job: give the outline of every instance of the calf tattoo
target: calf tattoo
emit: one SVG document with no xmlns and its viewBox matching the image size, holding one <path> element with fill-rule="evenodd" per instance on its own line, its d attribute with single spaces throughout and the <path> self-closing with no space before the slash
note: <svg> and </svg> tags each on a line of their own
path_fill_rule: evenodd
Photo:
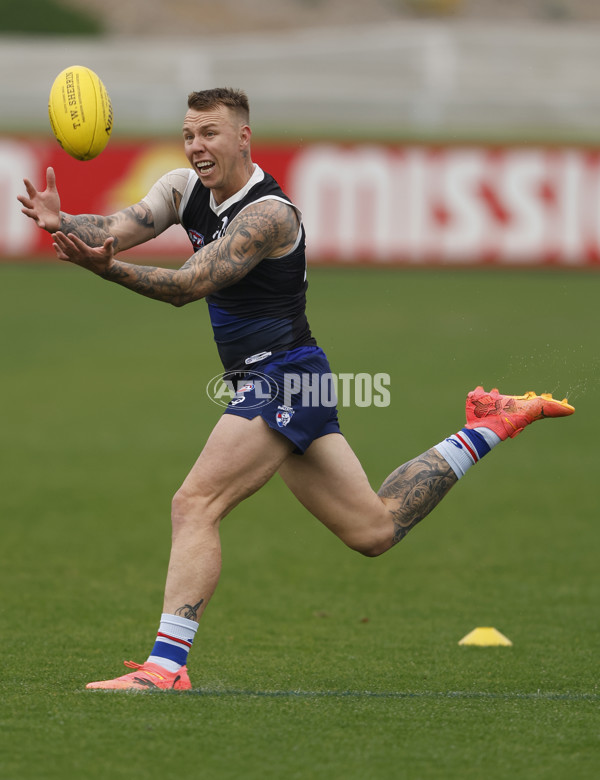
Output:
<svg viewBox="0 0 600 780">
<path fill-rule="evenodd" d="M 204 602 L 204 599 L 199 599 L 201 600 L 194 605 L 186 604 L 176 610 L 174 614 L 185 618 L 197 622 L 198 618 L 198 611 L 200 607 Z"/>
<path fill-rule="evenodd" d="M 455 473 L 436 450 L 432 449 L 399 467 L 385 480 L 378 493 L 381 498 L 387 499 L 386 504 L 393 518 L 394 526 L 394 534 L 392 544 L 396 544 L 403 539 L 406 534 L 435 507 L 457 481 Z"/>
</svg>

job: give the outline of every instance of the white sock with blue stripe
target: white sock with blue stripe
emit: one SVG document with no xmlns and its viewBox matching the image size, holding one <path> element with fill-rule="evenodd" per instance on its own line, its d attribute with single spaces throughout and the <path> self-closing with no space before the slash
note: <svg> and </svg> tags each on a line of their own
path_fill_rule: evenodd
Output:
<svg viewBox="0 0 600 780">
<path fill-rule="evenodd" d="M 187 658 L 193 642 L 198 626 L 197 622 L 175 615 L 162 613 L 161 620 L 155 643 L 151 653 L 147 661 L 161 666 L 171 672 L 175 672 L 187 664 Z"/>
<path fill-rule="evenodd" d="M 434 447 L 448 463 L 459 480 L 469 468 L 477 462 L 501 441 L 500 437 L 489 428 L 479 427 L 472 429 L 463 428 Z"/>
</svg>

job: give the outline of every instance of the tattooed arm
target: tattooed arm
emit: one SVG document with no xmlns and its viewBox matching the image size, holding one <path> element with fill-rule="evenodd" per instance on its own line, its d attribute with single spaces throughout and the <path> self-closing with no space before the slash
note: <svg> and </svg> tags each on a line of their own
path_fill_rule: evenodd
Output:
<svg viewBox="0 0 600 780">
<path fill-rule="evenodd" d="M 107 217 L 87 214 L 72 216 L 60 210 L 60 200 L 54 171 L 50 166 L 46 173 L 46 190 L 38 191 L 29 179 L 24 180 L 27 196 L 18 196 L 24 214 L 35 221 L 39 227 L 53 234 L 58 231 L 75 235 L 90 247 L 101 247 L 109 237 L 113 238 L 112 246 L 115 252 L 130 248 L 155 237 L 156 233 L 152 213 L 148 206 L 142 202 Z"/>
<path fill-rule="evenodd" d="M 89 247 L 102 247 L 108 238 L 112 238 L 113 252 L 123 251 L 155 237 L 155 232 L 152 214 L 147 205 L 141 202 L 109 216 L 89 215 L 70 215 L 63 212 L 59 213 L 59 232 L 76 236 Z"/>
<path fill-rule="evenodd" d="M 200 249 L 178 270 L 141 266 L 119 261 L 114 256 L 114 240 L 108 237 L 101 247 L 90 247 L 75 234 L 66 235 L 60 231 L 55 234 L 55 247 L 59 258 L 79 264 L 106 279 L 115 282 L 144 296 L 181 306 L 234 283 L 243 277 L 264 258 L 283 256 L 291 249 L 298 237 L 299 219 L 293 207 L 278 200 L 265 200 L 247 207 L 231 222 L 225 235 Z"/>
</svg>

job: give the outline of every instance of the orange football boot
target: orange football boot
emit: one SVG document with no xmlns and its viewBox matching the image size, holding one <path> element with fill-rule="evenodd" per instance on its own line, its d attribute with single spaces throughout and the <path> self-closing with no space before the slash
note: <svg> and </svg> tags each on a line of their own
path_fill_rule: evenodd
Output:
<svg viewBox="0 0 600 780">
<path fill-rule="evenodd" d="M 538 395 L 532 391 L 520 396 L 503 395 L 495 388 L 488 392 L 479 386 L 468 394 L 466 404 L 467 429 L 486 427 L 493 431 L 503 440 L 509 437 L 513 438 L 521 432 L 528 424 L 541 419 L 567 416 L 572 414 L 576 410 L 564 398 L 561 402 L 553 398 L 551 394 L 545 393 Z"/>
<path fill-rule="evenodd" d="M 140 664 L 130 661 L 125 661 L 125 666 L 137 670 L 114 679 L 105 681 L 91 682 L 86 685 L 86 689 L 124 690 L 190 690 L 191 686 L 186 665 L 173 673 L 156 664 L 147 662 Z"/>
</svg>

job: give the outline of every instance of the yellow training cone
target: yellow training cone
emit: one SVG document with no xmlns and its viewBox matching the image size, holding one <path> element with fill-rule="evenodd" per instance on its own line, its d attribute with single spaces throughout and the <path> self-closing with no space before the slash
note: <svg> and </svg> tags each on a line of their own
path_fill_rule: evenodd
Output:
<svg viewBox="0 0 600 780">
<path fill-rule="evenodd" d="M 512 642 L 498 630 L 492 627 L 478 627 L 469 633 L 458 642 L 459 645 L 480 646 L 512 646 Z"/>
</svg>

